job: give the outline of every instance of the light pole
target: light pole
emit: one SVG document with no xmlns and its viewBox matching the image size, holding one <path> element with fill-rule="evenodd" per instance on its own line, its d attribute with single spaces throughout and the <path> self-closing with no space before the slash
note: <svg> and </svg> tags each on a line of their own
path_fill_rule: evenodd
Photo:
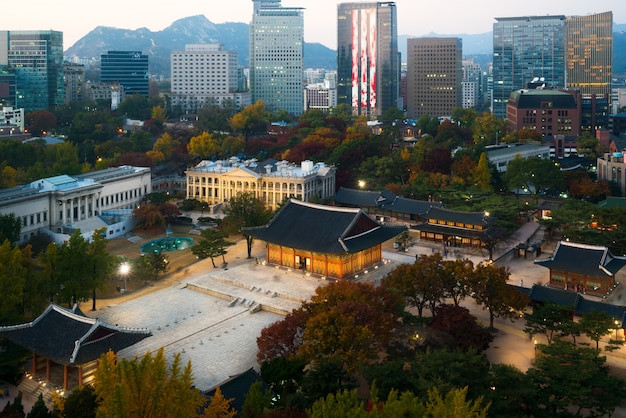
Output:
<svg viewBox="0 0 626 418">
<path fill-rule="evenodd" d="M 614 321 L 615 327 L 615 340 L 618 341 L 618 335 L 619 321 L 617 320 Z"/>
<path fill-rule="evenodd" d="M 124 279 L 124 285 L 123 292 L 121 293 L 125 293 L 127 288 L 127 276 L 130 270 L 130 266 L 127 262 L 123 262 L 120 266 L 119 273 L 121 274 Z"/>
</svg>

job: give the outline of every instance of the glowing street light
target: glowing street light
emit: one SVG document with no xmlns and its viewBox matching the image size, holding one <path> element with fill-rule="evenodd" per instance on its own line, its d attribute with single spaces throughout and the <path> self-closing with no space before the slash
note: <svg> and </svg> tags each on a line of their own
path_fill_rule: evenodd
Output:
<svg viewBox="0 0 626 418">
<path fill-rule="evenodd" d="M 130 265 L 126 262 L 125 262 L 120 265 L 119 271 L 120 275 L 124 278 L 124 286 L 123 293 L 127 292 L 126 291 L 127 285 L 127 276 L 130 270 Z"/>
</svg>

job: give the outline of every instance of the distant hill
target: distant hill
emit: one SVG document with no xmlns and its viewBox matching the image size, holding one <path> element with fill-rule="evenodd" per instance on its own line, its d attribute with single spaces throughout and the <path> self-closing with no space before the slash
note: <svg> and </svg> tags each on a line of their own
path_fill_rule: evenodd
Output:
<svg viewBox="0 0 626 418">
<path fill-rule="evenodd" d="M 249 61 L 249 25 L 245 23 L 228 23 L 214 24 L 201 14 L 177 20 L 161 31 L 153 32 L 146 28 L 132 30 L 98 26 L 65 51 L 66 60 L 74 57 L 91 59 L 98 62 L 101 55 L 110 50 L 139 50 L 150 56 L 150 74 L 170 76 L 170 53 L 174 50 L 183 50 L 186 44 L 199 43 L 221 43 L 227 49 L 238 53 L 239 63 L 247 68 Z M 460 37 L 463 41 L 463 56 L 474 57 L 485 69 L 493 50 L 493 38 L 492 31 L 480 34 L 457 34 L 443 35 L 431 33 L 424 36 L 441 37 Z M 336 51 L 318 43 L 304 43 L 305 68 L 315 68 L 336 69 Z M 613 74 L 618 75 L 626 75 L 626 24 L 614 24 L 614 57 Z M 407 52 L 407 39 L 413 36 L 401 35 L 398 37 L 399 49 L 403 62 L 406 62 Z"/>
<path fill-rule="evenodd" d="M 149 55 L 150 73 L 169 77 L 170 72 L 170 53 L 174 50 L 184 50 L 185 44 L 200 43 L 222 43 L 226 50 L 237 52 L 240 64 L 247 67 L 249 59 L 249 25 L 244 23 L 229 23 L 215 24 L 211 22 L 203 15 L 197 15 L 177 20 L 169 26 L 161 31 L 153 32 L 146 28 L 132 30 L 98 26 L 65 51 L 65 58 L 70 60 L 74 57 L 92 59 L 99 62 L 100 56 L 110 50 L 139 50 Z M 305 67 L 334 69 L 336 65 L 336 52 L 318 43 L 304 43 Z"/>
</svg>

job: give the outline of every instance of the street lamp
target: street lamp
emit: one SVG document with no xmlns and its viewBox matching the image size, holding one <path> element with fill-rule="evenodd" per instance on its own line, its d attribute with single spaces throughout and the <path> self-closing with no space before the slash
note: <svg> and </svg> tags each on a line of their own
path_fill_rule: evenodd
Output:
<svg viewBox="0 0 626 418">
<path fill-rule="evenodd" d="M 124 279 L 124 286 L 123 293 L 127 292 L 126 291 L 127 285 L 127 276 L 130 270 L 130 265 L 126 262 L 125 262 L 120 265 L 119 273 L 120 273 Z"/>
<path fill-rule="evenodd" d="M 615 340 L 618 341 L 618 335 L 619 321 L 617 320 L 614 321 L 615 327 Z"/>
</svg>

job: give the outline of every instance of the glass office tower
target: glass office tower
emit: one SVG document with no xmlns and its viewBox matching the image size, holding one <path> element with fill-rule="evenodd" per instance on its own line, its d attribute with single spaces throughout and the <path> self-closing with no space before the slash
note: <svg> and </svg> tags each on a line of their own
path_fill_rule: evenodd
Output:
<svg viewBox="0 0 626 418">
<path fill-rule="evenodd" d="M 109 51 L 105 54 L 101 55 L 101 81 L 104 83 L 118 83 L 123 86 L 126 97 L 136 94 L 139 94 L 145 97 L 149 97 L 149 69 L 148 55 L 143 54 L 139 51 Z"/>
<path fill-rule="evenodd" d="M 354 2 L 338 4 L 338 40 L 337 63 L 338 79 L 337 84 L 338 104 L 346 104 L 351 107 L 354 115 L 363 115 L 373 118 L 381 116 L 387 109 L 395 107 L 402 109 L 400 93 L 400 59 L 397 42 L 397 14 L 395 2 Z"/>
<path fill-rule="evenodd" d="M 280 0 L 253 0 L 254 8 L 253 17 L 250 26 L 249 50 L 250 64 L 250 90 L 253 103 L 259 100 L 263 101 L 269 111 L 276 112 L 282 109 L 296 116 L 302 114 L 304 105 L 303 74 L 304 61 L 303 57 L 304 27 L 303 8 L 282 8 Z"/>
<path fill-rule="evenodd" d="M 612 11 L 598 14 L 576 17 L 568 17 L 566 23 L 566 86 L 568 90 L 578 90 L 582 98 L 582 129 L 592 131 L 608 127 L 610 110 L 611 96 L 613 36 L 613 16 Z"/>
<path fill-rule="evenodd" d="M 33 30 L 31 31 L 0 31 L 0 66 L 7 66 L 15 75 L 15 107 L 24 108 L 25 112 L 47 109 L 63 103 L 65 98 L 63 64 L 63 32 L 48 30 Z"/>
<path fill-rule="evenodd" d="M 500 118 L 506 118 L 506 106 L 510 93 L 523 88 L 534 79 L 538 79 L 548 87 L 565 88 L 565 16 L 561 15 L 554 16 L 535 16 L 500 18 L 496 18 L 497 22 L 493 25 L 493 77 L 492 110 L 495 115 Z"/>
</svg>

